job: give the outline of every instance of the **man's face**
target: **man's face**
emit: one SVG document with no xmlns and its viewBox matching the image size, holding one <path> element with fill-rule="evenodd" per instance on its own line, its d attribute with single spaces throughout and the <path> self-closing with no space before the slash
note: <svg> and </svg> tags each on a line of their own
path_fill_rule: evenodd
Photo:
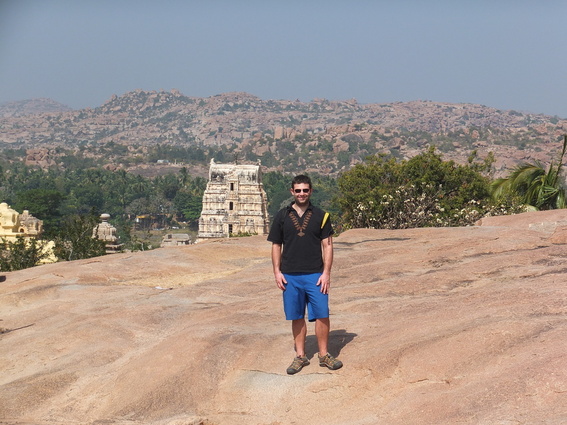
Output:
<svg viewBox="0 0 567 425">
<path fill-rule="evenodd" d="M 299 183 L 294 185 L 290 191 L 294 197 L 295 203 L 299 206 L 303 206 L 308 204 L 312 191 L 308 183 Z"/>
</svg>

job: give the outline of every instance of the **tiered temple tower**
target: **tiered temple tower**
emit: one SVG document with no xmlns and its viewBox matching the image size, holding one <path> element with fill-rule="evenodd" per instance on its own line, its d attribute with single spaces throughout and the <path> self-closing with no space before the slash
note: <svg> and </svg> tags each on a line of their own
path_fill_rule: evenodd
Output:
<svg viewBox="0 0 567 425">
<path fill-rule="evenodd" d="M 269 215 L 267 211 L 267 197 L 263 187 L 260 163 L 253 165 L 217 164 L 211 159 L 208 183 L 203 198 L 203 207 L 199 223 L 198 240 L 228 237 L 232 234 L 245 233 L 263 235 L 267 234 L 269 230 Z"/>
</svg>

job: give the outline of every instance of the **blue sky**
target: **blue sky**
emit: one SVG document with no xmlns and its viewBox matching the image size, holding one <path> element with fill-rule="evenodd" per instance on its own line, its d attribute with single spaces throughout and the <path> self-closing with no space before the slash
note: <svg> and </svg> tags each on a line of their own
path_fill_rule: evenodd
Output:
<svg viewBox="0 0 567 425">
<path fill-rule="evenodd" d="M 170 90 L 174 88 L 189 96 L 206 97 L 226 92 L 245 91 L 265 99 L 298 99 L 306 101 L 316 98 L 336 100 L 356 99 L 361 103 L 381 103 L 416 100 L 480 104 L 500 108 L 567 117 L 567 0 L 302 0 L 231 0 L 144 1 L 121 0 L 0 0 L 0 102 L 47 97 L 77 109 L 100 106 L 114 94 L 120 95 L 132 90 Z"/>
</svg>

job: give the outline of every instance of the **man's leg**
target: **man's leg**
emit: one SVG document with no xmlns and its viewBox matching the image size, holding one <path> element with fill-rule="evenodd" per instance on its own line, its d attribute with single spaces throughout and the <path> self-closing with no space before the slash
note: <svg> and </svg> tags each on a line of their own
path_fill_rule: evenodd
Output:
<svg viewBox="0 0 567 425">
<path fill-rule="evenodd" d="M 305 319 L 299 319 L 295 320 L 292 320 L 292 331 L 295 345 L 296 355 L 301 357 L 305 357 L 305 343 L 307 332 L 307 328 L 306 324 Z"/>
<path fill-rule="evenodd" d="M 319 353 L 320 357 L 325 356 L 328 352 L 328 341 L 330 329 L 330 322 L 329 318 L 322 318 L 320 319 L 316 319 L 315 324 L 315 331 L 318 343 Z"/>
<path fill-rule="evenodd" d="M 328 353 L 328 343 L 330 328 L 330 321 L 328 317 L 327 318 L 317 319 L 315 325 L 315 330 L 317 337 L 319 349 L 319 364 L 332 370 L 340 369 L 343 365 L 341 361 L 335 358 Z"/>
<path fill-rule="evenodd" d="M 310 363 L 305 354 L 305 342 L 307 330 L 305 319 L 297 319 L 292 321 L 292 330 L 295 346 L 296 356 L 293 361 L 291 365 L 287 369 L 287 373 L 291 375 L 297 373 L 302 370 L 303 367 L 309 365 Z"/>
</svg>

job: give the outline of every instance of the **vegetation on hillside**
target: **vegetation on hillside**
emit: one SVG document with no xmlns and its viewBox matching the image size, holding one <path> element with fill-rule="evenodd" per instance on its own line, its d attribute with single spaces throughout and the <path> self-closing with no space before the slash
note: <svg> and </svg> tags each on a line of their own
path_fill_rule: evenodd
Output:
<svg viewBox="0 0 567 425">
<path fill-rule="evenodd" d="M 44 222 L 44 238 L 56 241 L 57 257 L 64 259 L 87 258 L 101 253 L 101 246 L 89 240 L 95 223 L 99 221 L 100 213 L 110 213 L 111 221 L 117 228 L 120 241 L 126 249 L 136 249 L 147 245 L 132 236 L 133 227 L 155 226 L 165 227 L 174 223 L 181 223 L 190 228 L 196 228 L 201 211 L 202 197 L 206 183 L 205 178 L 188 176 L 187 170 L 182 168 L 178 173 L 150 178 L 128 173 L 123 170 L 111 171 L 101 168 L 86 168 L 74 167 L 64 170 L 54 167 L 47 170 L 26 166 L 19 162 L 4 161 L 0 166 L 0 198 L 19 212 L 26 210 Z M 141 223 L 135 223 L 138 216 L 147 218 Z"/>
<path fill-rule="evenodd" d="M 67 170 L 97 167 L 129 169 L 153 167 L 158 163 L 190 167 L 196 166 L 207 168 L 212 158 L 218 163 L 235 162 L 260 162 L 269 171 L 292 173 L 308 172 L 336 177 L 354 165 L 364 163 L 366 157 L 381 154 L 404 160 L 434 145 L 441 154 L 465 158 L 467 153 L 477 148 L 479 140 L 490 140 L 494 146 L 514 146 L 519 150 L 528 150 L 534 154 L 550 147 L 538 142 L 531 133 L 509 134 L 497 128 L 470 128 L 465 131 L 453 131 L 445 133 L 430 133 L 422 130 L 396 129 L 387 129 L 368 131 L 368 124 L 351 125 L 352 131 L 342 134 L 338 134 L 331 138 L 327 135 L 305 131 L 287 139 L 274 139 L 273 135 L 263 134 L 246 142 L 238 137 L 213 146 L 191 138 L 177 143 L 160 143 L 146 145 L 128 140 L 77 140 L 73 146 L 64 145 L 52 149 L 46 154 L 50 161 Z M 26 150 L 7 144 L 0 154 L 5 160 L 16 161 L 26 155 Z"/>
<path fill-rule="evenodd" d="M 14 115 L 7 111 L 0 123 L 0 148 L 21 150 L 20 157 L 27 149 L 49 151 L 37 156 L 40 162 L 71 168 L 81 164 L 82 168 L 100 166 L 129 168 L 154 164 L 160 160 L 190 166 L 206 166 L 213 157 L 217 162 L 248 161 L 260 161 L 270 171 L 297 173 L 307 171 L 336 177 L 356 164 L 362 164 L 366 156 L 380 154 L 390 155 L 398 159 L 408 159 L 431 146 L 457 162 L 463 163 L 468 153 L 474 149 L 492 150 L 500 156 L 509 155 L 511 146 L 529 160 L 551 151 L 551 144 L 541 141 L 551 139 L 567 122 L 557 117 L 500 110 L 481 105 L 467 104 L 451 104 L 427 101 L 399 102 L 388 104 L 360 104 L 355 101 L 331 101 L 319 98 L 308 102 L 280 100 L 264 100 L 246 93 L 227 93 L 207 98 L 190 98 L 178 92 L 150 92 L 138 90 L 114 97 L 100 107 L 58 113 Z"/>
<path fill-rule="evenodd" d="M 358 227 L 392 229 L 418 227 L 470 225 L 485 215 L 500 215 L 524 211 L 527 204 L 542 209 L 565 207 L 565 192 L 561 184 L 562 161 L 567 149 L 567 136 L 557 164 L 552 163 L 546 172 L 540 164 L 514 170 L 507 179 L 492 181 L 491 172 L 494 157 L 478 158 L 474 150 L 465 165 L 444 160 L 440 151 L 432 146 L 408 160 L 385 154 L 367 156 L 364 161 L 343 172 L 336 179 L 328 175 L 310 173 L 314 184 L 313 202 L 331 213 L 338 230 Z M 104 245 L 91 239 L 92 230 L 101 213 L 109 213 L 125 248 L 135 250 L 148 245 L 131 232 L 140 224 L 138 217 L 147 217 L 147 224 L 162 227 L 174 226 L 180 223 L 196 229 L 202 206 L 202 198 L 206 183 L 206 179 L 191 176 L 186 168 L 180 168 L 177 173 L 149 178 L 119 170 L 112 171 L 99 167 L 82 168 L 84 157 L 68 155 L 65 167 L 52 167 L 46 170 L 27 166 L 5 154 L 0 163 L 0 198 L 19 211 L 26 210 L 44 222 L 44 238 L 56 241 L 56 253 L 60 259 L 71 260 L 104 254 Z M 289 185 L 294 172 L 284 173 L 271 171 L 264 174 L 263 182 L 269 201 L 268 209 L 271 216 L 292 200 Z M 10 245 L 4 241 L 0 260 L 3 271 L 36 264 L 39 260 L 37 246 L 24 244 L 20 241 Z"/>
</svg>

